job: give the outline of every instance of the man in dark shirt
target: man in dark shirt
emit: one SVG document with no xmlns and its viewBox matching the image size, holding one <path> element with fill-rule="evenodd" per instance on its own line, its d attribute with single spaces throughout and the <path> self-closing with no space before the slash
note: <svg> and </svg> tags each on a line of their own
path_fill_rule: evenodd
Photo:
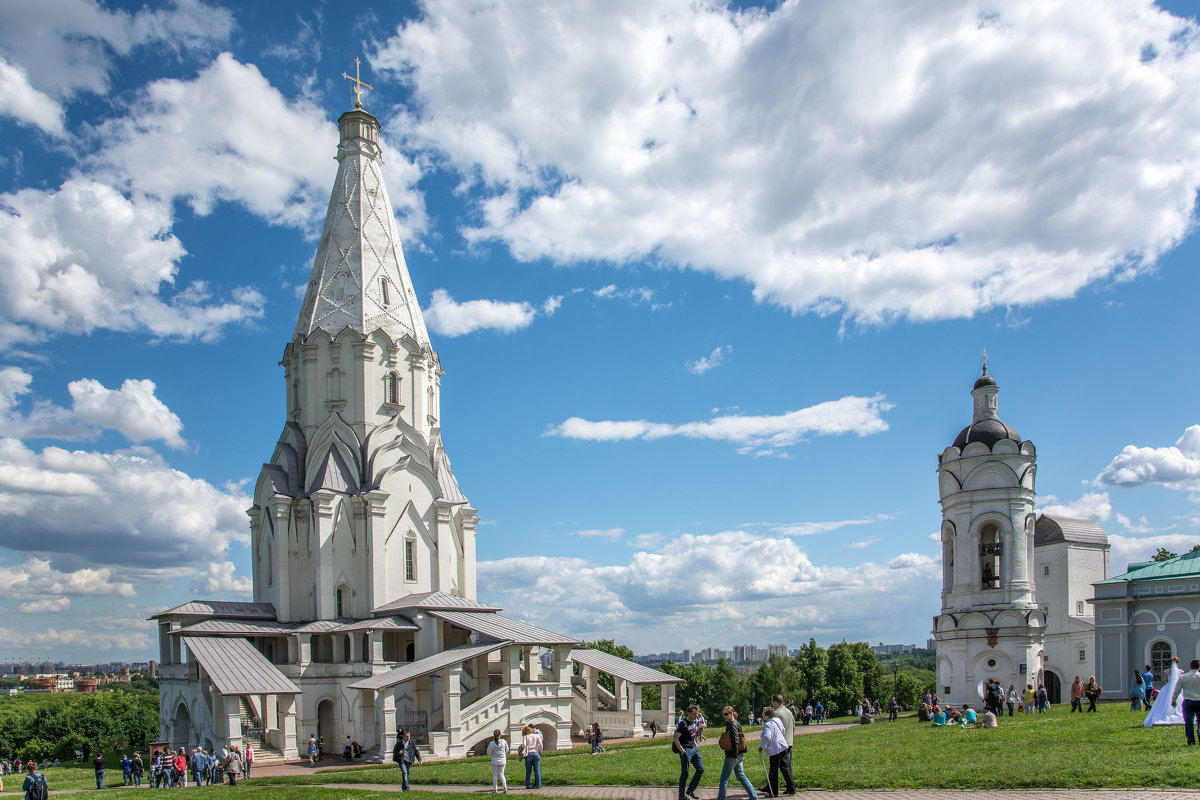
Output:
<svg viewBox="0 0 1200 800">
<path fill-rule="evenodd" d="M 101 752 L 98 752 L 96 756 L 93 760 L 93 764 L 95 772 L 96 786 L 97 789 L 104 789 L 105 760 Z"/>
<path fill-rule="evenodd" d="M 674 746 L 680 757 L 681 771 L 679 782 L 679 800 L 698 800 L 696 791 L 704 770 L 699 748 L 696 725 L 700 717 L 700 708 L 695 705 L 690 705 L 685 716 L 677 725 L 673 739 Z M 688 783 L 689 766 L 694 769 L 690 783 Z"/>
</svg>

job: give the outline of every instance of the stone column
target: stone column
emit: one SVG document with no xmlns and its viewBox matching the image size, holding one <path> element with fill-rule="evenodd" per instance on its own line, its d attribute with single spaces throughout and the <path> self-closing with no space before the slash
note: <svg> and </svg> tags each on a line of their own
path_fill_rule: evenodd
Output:
<svg viewBox="0 0 1200 800">
<path fill-rule="evenodd" d="M 239 697 L 231 696 L 225 699 L 224 708 L 225 726 L 226 730 L 225 741 L 230 748 L 242 745 L 240 709 Z"/>
<path fill-rule="evenodd" d="M 312 652 L 311 642 L 312 634 L 297 634 L 297 645 L 298 647 L 296 663 L 301 666 L 305 666 L 311 662 Z"/>
<path fill-rule="evenodd" d="M 501 655 L 504 666 L 504 679 L 503 681 L 505 685 L 519 685 L 521 681 L 520 647 L 515 645 L 510 645 L 502 649 Z"/>
<path fill-rule="evenodd" d="M 374 702 L 379 730 L 380 754 L 385 760 L 390 757 L 396 740 L 396 713 L 394 687 L 388 687 L 377 693 Z"/>
<path fill-rule="evenodd" d="M 663 684 L 661 692 L 662 694 L 662 709 L 666 714 L 668 727 L 673 727 L 674 721 L 676 715 L 675 700 L 675 690 L 676 684 L 670 683 L 668 684 Z"/>
<path fill-rule="evenodd" d="M 560 686 L 560 696 L 564 694 L 570 695 L 570 683 L 572 675 L 571 662 L 569 658 L 571 647 L 567 645 L 557 645 L 553 648 L 554 654 L 554 678 Z"/>
<path fill-rule="evenodd" d="M 300 757 L 297 748 L 296 695 L 276 695 L 276 713 L 281 734 L 280 743 L 280 748 L 285 758 L 293 759 Z"/>
<path fill-rule="evenodd" d="M 642 686 L 638 684 L 627 684 L 632 696 L 633 722 L 633 736 L 640 736 L 644 731 L 642 717 Z"/>
<path fill-rule="evenodd" d="M 368 689 L 358 689 L 360 716 L 358 730 L 358 740 L 364 751 L 368 751 L 376 747 L 379 743 L 377 726 L 375 702 L 375 691 Z M 385 764 L 390 753 L 384 753 Z"/>
<path fill-rule="evenodd" d="M 444 716 L 445 728 L 449 735 L 449 753 L 458 753 L 461 745 L 461 685 L 462 663 L 456 663 L 443 669 L 443 676 Z"/>
<path fill-rule="evenodd" d="M 628 698 L 628 684 L 624 679 L 614 676 L 614 694 L 617 704 L 617 710 L 622 711 L 627 711 L 629 707 Z"/>
<path fill-rule="evenodd" d="M 598 674 L 596 669 L 591 666 L 583 666 L 582 668 L 586 689 L 586 706 L 589 713 L 595 712 L 599 710 L 598 679 Z"/>
</svg>

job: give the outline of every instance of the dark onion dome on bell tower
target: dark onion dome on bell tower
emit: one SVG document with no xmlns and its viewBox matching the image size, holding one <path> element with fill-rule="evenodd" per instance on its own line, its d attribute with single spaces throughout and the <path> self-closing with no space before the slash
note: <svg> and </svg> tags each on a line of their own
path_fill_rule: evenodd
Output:
<svg viewBox="0 0 1200 800">
<path fill-rule="evenodd" d="M 982 367 L 983 373 L 975 382 L 971 393 L 974 400 L 973 422 L 963 429 L 953 442 L 953 446 L 961 450 L 971 443 L 980 442 L 990 449 L 998 442 L 1004 439 L 1011 439 L 1018 443 L 1022 441 L 1019 433 L 998 418 L 997 404 L 998 386 L 994 378 L 988 374 L 986 358 Z"/>
</svg>

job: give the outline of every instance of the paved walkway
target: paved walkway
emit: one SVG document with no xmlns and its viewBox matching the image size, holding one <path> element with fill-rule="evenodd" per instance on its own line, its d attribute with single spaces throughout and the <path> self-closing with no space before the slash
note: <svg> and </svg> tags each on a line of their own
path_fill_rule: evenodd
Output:
<svg viewBox="0 0 1200 800">
<path fill-rule="evenodd" d="M 1178 800 L 1200 797 L 1200 790 L 1119 789 L 1109 790 L 1045 789 L 1002 791 L 992 790 L 940 790 L 918 789 L 874 790 L 818 790 L 800 791 L 795 797 L 799 800 L 952 800 L 966 796 L 985 800 L 1124 800 Z M 536 790 L 510 787 L 509 794 L 563 798 L 596 798 L 600 800 L 677 800 L 677 789 L 664 787 L 597 786 L 554 786 Z M 491 794 L 491 785 L 433 786 L 414 784 L 414 788 L 425 791 Z M 398 785 L 325 784 L 328 788 L 384 791 L 398 791 Z M 715 800 L 716 789 L 702 788 L 698 791 L 700 800 Z M 745 800 L 745 794 L 740 789 L 727 795 L 728 800 Z"/>
</svg>

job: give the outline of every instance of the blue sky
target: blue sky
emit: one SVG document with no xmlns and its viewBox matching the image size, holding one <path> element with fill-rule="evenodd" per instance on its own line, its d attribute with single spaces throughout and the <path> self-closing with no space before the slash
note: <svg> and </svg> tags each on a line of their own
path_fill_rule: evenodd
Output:
<svg viewBox="0 0 1200 800">
<path fill-rule="evenodd" d="M 858 640 L 923 643 L 940 602 L 936 457 L 968 421 L 983 347 L 1000 386 L 1000 416 L 1038 446 L 1040 506 L 1100 520 L 1111 537 L 1113 566 L 1200 542 L 1200 430 L 1196 407 L 1196 192 L 1200 182 L 1200 41 L 1193 2 L 878 2 L 869 13 L 835 1 L 739 6 L 675 2 L 322 5 L 189 0 L 165 4 L 41 0 L 0 5 L 0 574 L 3 657 L 144 658 L 152 656 L 148 614 L 192 597 L 246 598 L 249 489 L 285 421 L 279 356 L 291 335 L 333 178 L 337 116 L 353 103 L 343 73 L 362 57 L 367 109 L 383 121 L 388 182 L 410 270 L 444 368 L 442 430 L 463 490 L 479 510 L 480 596 L 539 624 L 584 638 L 612 636 L 641 652 L 740 643 Z"/>
</svg>

